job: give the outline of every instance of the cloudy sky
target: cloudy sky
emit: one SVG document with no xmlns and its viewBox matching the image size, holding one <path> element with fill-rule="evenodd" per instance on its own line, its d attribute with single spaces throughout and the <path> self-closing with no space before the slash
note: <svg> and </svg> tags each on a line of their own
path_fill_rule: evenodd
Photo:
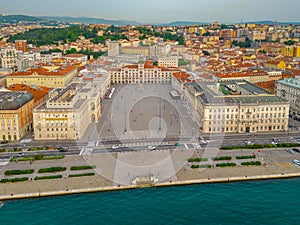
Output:
<svg viewBox="0 0 300 225">
<path fill-rule="evenodd" d="M 134 20 L 138 22 L 148 23 L 163 22 L 168 22 L 181 20 L 188 21 L 211 22 L 217 21 L 225 23 L 239 22 L 242 21 L 275 20 L 288 22 L 295 21 L 300 21 L 299 11 L 300 7 L 300 0 L 290 0 L 286 1 L 280 0 L 150 0 L 72 0 L 0 0 L 0 13 L 13 14 L 20 14 L 38 16 L 80 16 L 101 18 L 108 19 L 119 19 Z"/>
</svg>

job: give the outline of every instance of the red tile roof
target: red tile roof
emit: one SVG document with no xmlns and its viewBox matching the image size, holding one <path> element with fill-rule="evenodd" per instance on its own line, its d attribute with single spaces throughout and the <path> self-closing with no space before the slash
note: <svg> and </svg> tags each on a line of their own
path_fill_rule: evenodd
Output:
<svg viewBox="0 0 300 225">
<path fill-rule="evenodd" d="M 33 95 L 34 99 L 35 102 L 47 95 L 47 94 L 51 89 L 52 88 L 37 86 L 39 87 L 33 86 L 29 86 L 22 84 L 15 84 L 13 85 L 8 87 L 7 89 L 13 91 L 26 91 Z"/>
<path fill-rule="evenodd" d="M 180 81 L 184 83 L 187 82 L 194 82 L 194 80 L 193 80 L 191 75 L 187 73 L 182 71 L 183 72 L 175 72 L 173 75 L 174 77 L 180 80 L 182 80 Z"/>
<path fill-rule="evenodd" d="M 238 77 L 256 76 L 264 76 L 268 75 L 268 73 L 262 70 L 256 70 L 258 71 L 253 71 L 237 72 L 232 72 L 221 74 L 222 73 L 217 73 L 214 75 L 220 78 L 223 78 Z"/>
<path fill-rule="evenodd" d="M 275 91 L 275 85 L 276 81 L 274 80 L 270 80 L 272 81 L 260 82 L 254 83 L 254 85 L 258 86 L 270 92 L 274 93 Z"/>
<path fill-rule="evenodd" d="M 87 55 L 83 54 L 79 54 L 73 53 L 75 54 L 70 54 L 63 56 L 65 57 L 78 58 L 84 57 Z"/>
<path fill-rule="evenodd" d="M 16 72 L 9 75 L 10 76 L 29 76 L 35 74 L 35 73 L 39 75 L 52 76 L 64 76 L 76 68 L 75 66 L 69 66 L 67 67 L 62 67 L 57 70 L 51 71 L 47 70 L 49 69 L 41 68 L 32 68 L 27 70 L 23 72 Z"/>
</svg>

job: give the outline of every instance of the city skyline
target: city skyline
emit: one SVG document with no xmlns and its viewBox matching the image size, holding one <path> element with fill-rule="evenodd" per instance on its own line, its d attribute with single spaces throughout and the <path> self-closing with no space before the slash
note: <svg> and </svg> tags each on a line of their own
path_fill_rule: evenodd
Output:
<svg viewBox="0 0 300 225">
<path fill-rule="evenodd" d="M 26 0 L 28 1 L 14 0 L 8 1 L 0 0 L 2 7 L 2 13 L 7 14 L 19 14 L 35 16 L 57 16 L 90 17 L 117 20 L 130 20 L 142 23 L 165 23 L 175 21 L 211 22 L 218 21 L 224 23 L 235 23 L 241 21 L 274 20 L 285 22 L 296 22 L 300 19 L 297 16 L 297 10 L 300 6 L 300 2 L 295 0 L 289 1 L 289 4 L 278 0 L 273 1 L 267 0 L 263 1 L 255 0 L 246 0 L 242 1 L 234 0 L 225 1 L 217 0 L 210 1 L 200 0 L 188 0 L 184 1 L 174 0 L 167 0 L 163 1 L 154 0 L 151 2 L 141 2 L 134 0 L 116 0 L 112 1 L 98 0 L 87 0 L 84 4 L 78 0 L 71 1 L 67 0 L 63 2 L 56 0 L 47 2 L 36 0 Z"/>
</svg>

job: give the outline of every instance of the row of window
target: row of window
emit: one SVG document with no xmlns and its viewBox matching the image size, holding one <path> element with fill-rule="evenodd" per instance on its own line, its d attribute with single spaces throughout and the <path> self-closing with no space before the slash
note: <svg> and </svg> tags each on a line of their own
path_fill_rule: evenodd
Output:
<svg viewBox="0 0 300 225">
<path fill-rule="evenodd" d="M 17 140 L 17 135 L 2 135 L 2 140 Z"/>
<path fill-rule="evenodd" d="M 265 131 L 280 130 L 284 130 L 285 128 L 285 126 L 284 125 L 280 126 L 279 125 L 277 126 L 260 126 L 249 128 L 245 128 L 241 127 L 240 130 L 240 132 L 260 131 Z M 237 126 L 225 127 L 212 127 L 210 126 L 208 130 L 210 132 L 236 132 L 238 131 L 238 127 Z"/>
<path fill-rule="evenodd" d="M 68 131 L 68 128 L 48 128 L 45 130 L 50 131 Z M 43 130 L 40 128 L 37 130 L 40 132 Z M 73 130 L 75 131 L 75 127 Z M 71 128 L 70 130 L 72 130 Z"/>
<path fill-rule="evenodd" d="M 227 125 L 232 124 L 230 125 L 237 124 L 238 124 L 238 121 L 237 120 L 233 121 L 229 121 L 219 120 L 217 121 L 215 121 L 209 122 L 209 125 L 225 125 L 225 124 Z M 266 123 L 266 124 L 271 123 L 285 123 L 285 120 L 276 119 L 272 120 L 271 119 L 265 120 L 264 120 L 260 119 L 262 120 L 258 120 L 255 122 L 263 124 Z M 241 122 L 239 123 L 243 123 L 245 122 Z"/>
<path fill-rule="evenodd" d="M 9 128 L 8 126 L 6 130 L 5 126 L 2 125 L 1 127 L 1 131 L 8 131 L 12 130 L 16 131 L 17 130 L 15 125 L 12 127 L 9 126 Z"/>
<path fill-rule="evenodd" d="M 69 137 L 68 136 L 68 135 L 64 133 L 62 133 L 59 135 L 58 133 L 54 134 L 49 134 L 49 132 L 46 136 L 48 137 L 46 138 L 58 138 L 67 139 L 71 137 Z M 42 138 L 42 134 L 39 134 L 39 138 Z M 76 138 L 74 137 L 72 137 L 72 138 Z M 78 135 L 77 133 L 76 136 Z"/>
<path fill-rule="evenodd" d="M 283 118 L 287 115 L 285 113 L 281 114 L 281 113 L 276 114 L 276 113 L 272 114 L 260 114 L 249 116 L 251 115 L 241 115 L 240 119 L 256 119 L 273 118 Z M 225 120 L 225 115 L 213 115 L 209 115 L 209 120 L 213 119 L 216 120 L 216 119 L 221 120 L 219 119 Z M 238 115 L 226 115 L 226 119 L 238 119 Z"/>
</svg>

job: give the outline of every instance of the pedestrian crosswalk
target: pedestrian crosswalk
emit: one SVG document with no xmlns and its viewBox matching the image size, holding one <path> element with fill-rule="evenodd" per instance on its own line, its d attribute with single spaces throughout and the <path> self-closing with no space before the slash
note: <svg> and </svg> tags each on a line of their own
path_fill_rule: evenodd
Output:
<svg viewBox="0 0 300 225">
<path fill-rule="evenodd" d="M 147 142 L 139 141 L 141 142 L 136 142 L 122 143 L 115 145 L 101 145 L 100 142 L 89 142 L 86 146 L 82 146 L 79 155 L 85 156 L 86 155 L 91 155 L 95 149 L 97 152 L 101 151 L 106 152 L 112 149 L 120 149 L 120 151 L 123 147 L 124 152 L 126 149 L 124 148 L 139 147 L 140 147 L 139 149 L 141 149 L 149 150 L 148 148 L 149 146 L 153 146 L 155 150 L 165 150 L 170 149 L 175 148 L 176 145 L 171 142 L 167 141 L 159 142 L 158 141 L 154 142 Z M 202 149 L 201 145 L 197 143 L 191 143 L 185 142 L 187 143 L 182 143 L 178 146 L 186 150 L 191 149 Z M 164 146 L 166 147 L 161 148 L 158 146 Z M 167 146 L 170 146 L 169 149 Z M 143 147 L 145 148 L 140 148 Z"/>
<path fill-rule="evenodd" d="M 169 142 L 137 142 L 133 143 L 123 143 L 118 146 L 121 147 L 128 147 L 143 146 L 151 146 L 149 145 L 153 146 L 164 145 L 169 145 Z"/>
<path fill-rule="evenodd" d="M 79 155 L 83 155 L 81 156 L 87 155 L 91 155 L 93 151 L 93 149 L 91 148 L 84 148 L 80 151 Z"/>
<path fill-rule="evenodd" d="M 135 137 L 130 136 L 114 137 L 116 136 L 106 137 L 101 137 L 101 140 L 109 141 L 113 140 L 117 140 L 121 141 L 126 140 L 139 140 L 156 139 L 173 138 L 188 138 L 186 137 L 182 137 L 177 134 L 178 135 L 161 135 L 157 134 L 159 135 L 141 136 Z"/>
</svg>

